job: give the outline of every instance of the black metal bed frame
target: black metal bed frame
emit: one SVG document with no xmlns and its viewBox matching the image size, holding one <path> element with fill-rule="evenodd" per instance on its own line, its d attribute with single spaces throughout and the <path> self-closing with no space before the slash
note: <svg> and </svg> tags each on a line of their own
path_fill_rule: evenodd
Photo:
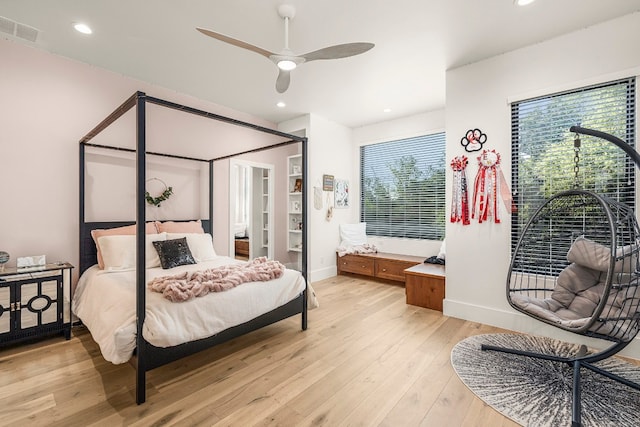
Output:
<svg viewBox="0 0 640 427">
<path fill-rule="evenodd" d="M 307 288 L 295 299 L 271 311 L 249 321 L 223 331 L 211 337 L 171 347 L 163 348 L 153 346 L 144 339 L 142 331 L 145 318 L 146 297 L 145 240 L 146 205 L 145 196 L 146 155 L 153 155 L 209 163 L 209 220 L 203 220 L 203 228 L 211 233 L 213 221 L 213 165 L 215 161 L 274 148 L 294 143 L 302 143 L 302 181 L 307 183 L 307 138 L 289 134 L 265 127 L 148 96 L 143 92 L 137 91 L 79 141 L 79 170 L 80 274 L 96 262 L 96 249 L 91 236 L 91 230 L 98 228 L 109 228 L 138 223 L 136 234 L 136 324 L 137 328 L 136 341 L 136 353 L 132 361 L 136 370 L 136 404 L 144 403 L 146 399 L 146 372 L 153 369 L 276 322 L 300 313 L 302 330 L 307 330 Z M 146 106 L 147 102 L 172 109 L 282 137 L 284 141 L 226 156 L 210 159 L 203 159 L 146 151 Z M 86 222 L 85 218 L 85 147 L 94 147 L 136 153 L 136 221 Z M 136 110 L 136 149 L 90 144 L 90 140 L 132 108 Z M 302 186 L 302 254 L 301 267 L 303 278 L 307 281 L 307 223 L 307 185 Z"/>
</svg>

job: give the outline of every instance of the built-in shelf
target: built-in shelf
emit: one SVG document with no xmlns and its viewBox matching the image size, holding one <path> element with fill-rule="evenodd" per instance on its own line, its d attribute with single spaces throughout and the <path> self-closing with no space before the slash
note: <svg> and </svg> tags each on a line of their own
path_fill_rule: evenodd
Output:
<svg viewBox="0 0 640 427">
<path fill-rule="evenodd" d="M 303 184 L 302 177 L 302 155 L 294 155 L 287 158 L 288 184 L 288 220 L 287 247 L 289 251 L 298 252 L 302 252 L 302 230 L 300 229 L 302 222 L 302 188 Z"/>
<path fill-rule="evenodd" d="M 270 201 L 269 197 L 270 179 L 270 171 L 267 169 L 263 169 L 262 178 L 262 216 L 261 214 L 262 222 L 261 220 L 262 231 L 261 248 L 268 248 L 269 238 L 269 231 L 268 227 L 269 221 L 269 213 Z"/>
</svg>

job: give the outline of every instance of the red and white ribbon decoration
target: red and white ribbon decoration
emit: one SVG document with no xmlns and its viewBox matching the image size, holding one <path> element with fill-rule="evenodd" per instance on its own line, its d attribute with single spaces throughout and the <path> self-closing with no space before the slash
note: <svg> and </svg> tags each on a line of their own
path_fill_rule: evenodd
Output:
<svg viewBox="0 0 640 427">
<path fill-rule="evenodd" d="M 500 154 L 493 150 L 483 150 L 480 156 L 477 158 L 479 163 L 479 169 L 475 179 L 472 212 L 472 218 L 478 217 L 478 223 L 489 220 L 492 216 L 495 223 L 500 223 L 498 204 L 497 199 L 499 190 L 508 213 L 512 211 L 512 196 L 500 167 Z"/>
<path fill-rule="evenodd" d="M 468 164 L 468 158 L 465 156 L 457 156 L 452 159 L 451 164 L 453 171 L 453 191 L 450 221 L 453 223 L 460 222 L 464 225 L 469 225 L 470 223 L 469 217 L 468 194 L 468 188 L 466 174 L 466 168 Z"/>
</svg>

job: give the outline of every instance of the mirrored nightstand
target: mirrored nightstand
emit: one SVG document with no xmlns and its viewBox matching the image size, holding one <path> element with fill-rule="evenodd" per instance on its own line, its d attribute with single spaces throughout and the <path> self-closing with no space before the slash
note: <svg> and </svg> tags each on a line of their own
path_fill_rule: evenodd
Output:
<svg viewBox="0 0 640 427">
<path fill-rule="evenodd" d="M 22 341 L 55 334 L 63 334 L 68 341 L 71 335 L 71 305 L 70 301 L 71 273 L 74 266 L 68 263 L 54 263 L 42 266 L 22 268 L 5 268 L 0 274 L 0 346 Z"/>
</svg>

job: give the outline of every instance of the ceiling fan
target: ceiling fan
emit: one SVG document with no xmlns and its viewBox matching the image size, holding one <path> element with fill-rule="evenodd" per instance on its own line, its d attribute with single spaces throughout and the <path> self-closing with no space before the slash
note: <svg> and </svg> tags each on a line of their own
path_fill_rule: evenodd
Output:
<svg viewBox="0 0 640 427">
<path fill-rule="evenodd" d="M 277 92 L 282 93 L 288 89 L 290 82 L 290 71 L 303 63 L 318 60 L 335 59 L 344 58 L 357 55 L 365 52 L 374 47 L 374 43 L 361 42 L 336 45 L 328 47 L 301 55 L 296 55 L 289 49 L 288 30 L 289 20 L 295 16 L 295 8 L 291 5 L 283 4 L 278 7 L 278 14 L 284 19 L 285 27 L 285 45 L 283 50 L 279 53 L 274 53 L 256 46 L 210 30 L 201 28 L 195 28 L 200 32 L 206 35 L 227 43 L 255 52 L 269 59 L 279 67 L 279 73 L 276 82 L 276 88 Z"/>
</svg>

